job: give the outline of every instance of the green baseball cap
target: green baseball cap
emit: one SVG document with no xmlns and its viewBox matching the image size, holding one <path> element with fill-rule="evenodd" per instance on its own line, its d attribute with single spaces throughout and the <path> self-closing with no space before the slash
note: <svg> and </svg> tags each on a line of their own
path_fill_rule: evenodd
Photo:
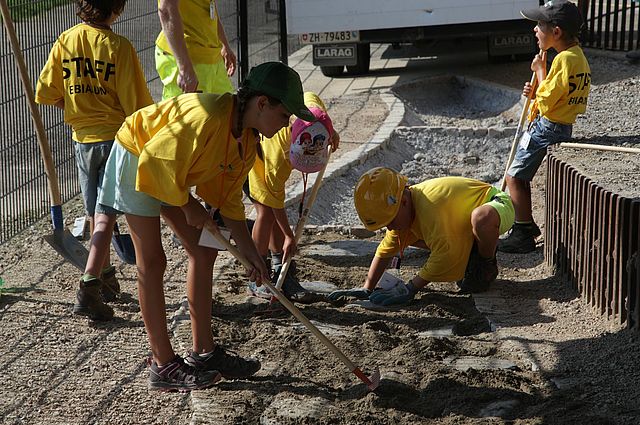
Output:
<svg viewBox="0 0 640 425">
<path fill-rule="evenodd" d="M 243 83 L 244 87 L 263 93 L 279 100 L 290 113 L 306 121 L 315 121 L 316 119 L 314 115 L 305 105 L 302 85 L 299 74 L 294 70 L 281 62 L 266 62 L 252 68 Z"/>
</svg>

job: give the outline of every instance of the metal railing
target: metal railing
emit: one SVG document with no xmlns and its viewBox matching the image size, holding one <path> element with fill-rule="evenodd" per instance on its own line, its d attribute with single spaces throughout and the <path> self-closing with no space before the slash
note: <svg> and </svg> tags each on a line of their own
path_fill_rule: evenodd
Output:
<svg viewBox="0 0 640 425">
<path fill-rule="evenodd" d="M 640 3 L 632 0 L 607 0 L 589 1 L 585 0 L 579 2 L 582 14 L 585 19 L 585 25 L 581 37 L 583 46 L 611 50 L 620 50 L 624 51 L 638 49 L 640 45 L 639 31 L 640 27 Z"/>
<path fill-rule="evenodd" d="M 546 179 L 545 260 L 548 266 L 555 268 L 556 273 L 565 278 L 580 293 L 584 300 L 601 314 L 635 329 L 640 329 L 640 207 L 640 200 L 623 197 L 601 187 L 567 163 L 557 158 L 551 149 L 547 156 L 548 164 Z"/>
<path fill-rule="evenodd" d="M 3 28 L 0 32 L 0 71 L 3 83 L 0 98 L 0 245 L 48 214 L 50 205 L 46 177 L 33 127 L 17 70 L 6 33 Z M 218 0 L 218 10 L 229 42 L 239 58 L 239 68 L 232 80 L 235 87 L 252 66 L 265 61 L 287 60 L 287 43 L 280 43 L 280 34 L 283 28 L 284 0 Z M 78 23 L 73 2 L 62 0 L 10 1 L 9 5 L 31 80 L 34 86 L 54 42 L 60 33 Z M 154 54 L 155 40 L 161 28 L 157 13 L 157 0 L 128 0 L 123 14 L 113 26 L 114 31 L 128 38 L 137 50 L 152 95 L 157 102 L 161 97 L 161 84 L 155 71 Z M 59 179 L 62 202 L 68 201 L 80 192 L 78 183 L 70 127 L 63 122 L 62 112 L 55 107 L 43 106 L 41 110 Z"/>
</svg>

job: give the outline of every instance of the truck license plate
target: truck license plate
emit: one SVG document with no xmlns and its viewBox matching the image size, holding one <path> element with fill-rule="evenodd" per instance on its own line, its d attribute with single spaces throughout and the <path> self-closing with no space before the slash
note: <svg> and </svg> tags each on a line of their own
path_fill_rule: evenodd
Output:
<svg viewBox="0 0 640 425">
<path fill-rule="evenodd" d="M 335 31 L 333 32 L 327 32 L 305 33 L 299 35 L 299 39 L 302 44 L 321 44 L 334 43 L 332 44 L 341 43 L 353 43 L 359 41 L 359 31 Z"/>
</svg>

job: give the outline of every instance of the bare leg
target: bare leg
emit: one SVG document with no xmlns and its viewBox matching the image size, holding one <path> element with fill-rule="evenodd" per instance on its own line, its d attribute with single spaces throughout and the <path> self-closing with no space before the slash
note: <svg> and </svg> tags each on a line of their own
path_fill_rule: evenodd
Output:
<svg viewBox="0 0 640 425">
<path fill-rule="evenodd" d="M 507 176 L 507 184 L 510 196 L 513 202 L 515 213 L 515 220 L 518 222 L 529 222 L 533 220 L 532 216 L 531 195 L 531 191 L 530 182 L 510 176 Z"/>
<path fill-rule="evenodd" d="M 154 359 L 158 365 L 163 365 L 174 359 L 175 355 L 169 339 L 166 322 L 166 311 L 163 287 L 163 278 L 166 267 L 166 257 L 162 246 L 159 217 L 148 217 L 126 214 L 126 218 L 136 251 L 136 259 L 138 275 L 138 287 L 140 308 Z"/>
<path fill-rule="evenodd" d="M 474 209 L 471 216 L 472 231 L 477 242 L 478 253 L 483 258 L 494 258 L 497 244 L 499 236 L 500 217 L 497 211 L 492 207 L 488 205 L 483 205 Z"/>
<path fill-rule="evenodd" d="M 211 330 L 212 296 L 212 280 L 214 263 L 217 256 L 217 250 L 200 246 L 198 242 L 201 231 L 187 224 L 184 214 L 179 207 L 162 207 L 162 213 L 163 217 L 180 239 L 188 257 L 187 288 L 187 297 L 189 305 L 193 340 L 193 351 L 200 353 L 212 351 L 214 347 L 213 336 Z"/>
<path fill-rule="evenodd" d="M 271 235 L 269 243 L 269 250 L 273 253 L 278 253 L 283 254 L 284 238 L 285 240 L 284 234 L 278 225 L 274 222 L 272 228 Z"/>
<path fill-rule="evenodd" d="M 259 254 L 265 258 L 268 254 L 270 239 L 274 229 L 275 217 L 271 208 L 257 202 L 254 202 L 254 207 L 256 208 L 257 216 L 252 232 L 252 239 L 253 239 Z"/>
<path fill-rule="evenodd" d="M 110 242 L 112 237 L 114 224 L 116 220 L 116 216 L 112 216 L 104 214 L 96 214 L 94 219 L 90 221 L 96 225 L 92 225 L 92 234 L 89 255 L 85 269 L 85 274 L 90 274 L 97 277 L 101 275 L 103 268 L 109 265 Z"/>
</svg>

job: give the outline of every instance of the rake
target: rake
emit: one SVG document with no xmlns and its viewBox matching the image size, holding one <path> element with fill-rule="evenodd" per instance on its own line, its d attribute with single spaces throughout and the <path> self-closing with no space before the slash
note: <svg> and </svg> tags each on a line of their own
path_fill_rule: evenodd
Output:
<svg viewBox="0 0 640 425">
<path fill-rule="evenodd" d="M 379 386 L 381 377 L 379 369 L 377 367 L 373 374 L 369 377 L 336 347 L 296 306 L 285 297 L 283 293 L 267 280 L 261 283 L 268 288 L 287 309 L 294 316 L 316 337 L 346 365 L 350 372 L 356 375 L 367 387 L 372 392 Z M 239 250 L 220 234 L 217 228 L 212 223 L 208 222 L 205 227 L 212 233 L 216 240 L 226 248 L 242 265 L 248 269 L 253 269 L 254 267 Z"/>
</svg>

